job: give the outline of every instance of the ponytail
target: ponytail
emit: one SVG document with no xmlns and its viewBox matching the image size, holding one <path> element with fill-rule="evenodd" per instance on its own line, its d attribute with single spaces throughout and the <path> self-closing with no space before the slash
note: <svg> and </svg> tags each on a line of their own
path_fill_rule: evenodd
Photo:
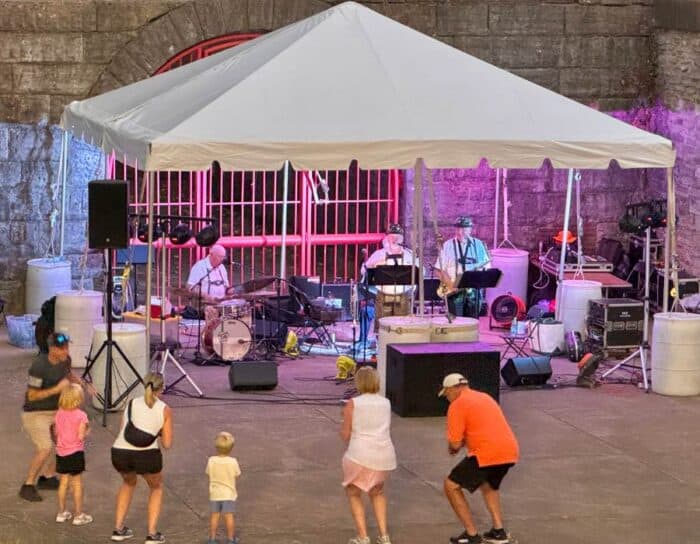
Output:
<svg viewBox="0 0 700 544">
<path fill-rule="evenodd" d="M 149 408 L 153 407 L 157 399 L 155 394 L 161 392 L 163 389 L 164 382 L 161 374 L 150 372 L 144 378 L 144 388 L 145 386 L 144 398 L 145 402 Z"/>
</svg>

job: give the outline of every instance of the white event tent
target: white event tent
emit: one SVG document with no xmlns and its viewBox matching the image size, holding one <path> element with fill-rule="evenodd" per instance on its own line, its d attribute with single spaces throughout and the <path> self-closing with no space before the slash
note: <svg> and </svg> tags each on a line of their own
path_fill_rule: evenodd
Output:
<svg viewBox="0 0 700 544">
<path fill-rule="evenodd" d="M 627 124 L 511 74 L 353 2 L 347 2 L 249 42 L 163 74 L 66 106 L 61 123 L 65 130 L 109 152 L 115 151 L 137 160 L 145 171 L 207 169 L 216 160 L 225 168 L 240 170 L 276 170 L 290 163 L 299 170 L 345 169 L 353 158 L 364 168 L 417 168 L 417 181 L 423 168 L 475 167 L 484 157 L 495 168 L 535 168 L 548 158 L 554 167 L 570 169 L 564 231 L 568 228 L 574 169 L 606 169 L 614 159 L 622 168 L 666 168 L 668 183 L 668 220 L 667 247 L 675 254 L 675 206 L 672 170 L 676 156 L 670 141 Z M 152 196 L 155 176 L 149 175 Z M 146 297 L 150 300 L 150 273 Z M 666 259 L 668 282 L 669 250 Z"/>
</svg>

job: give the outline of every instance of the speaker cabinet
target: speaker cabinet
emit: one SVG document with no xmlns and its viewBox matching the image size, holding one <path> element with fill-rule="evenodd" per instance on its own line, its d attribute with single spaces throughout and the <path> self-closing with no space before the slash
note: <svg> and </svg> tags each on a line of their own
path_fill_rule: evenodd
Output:
<svg viewBox="0 0 700 544">
<path fill-rule="evenodd" d="M 93 249 L 115 249 L 128 247 L 129 238 L 128 233 L 128 185 L 126 181 L 118 180 L 93 180 L 88 183 L 88 229 L 89 247 Z"/>
<path fill-rule="evenodd" d="M 255 361 L 232 361 L 229 370 L 229 382 L 231 390 L 252 389 L 274 389 L 278 383 L 277 362 L 266 360 L 259 360 Z"/>
<path fill-rule="evenodd" d="M 552 369 L 549 356 L 532 356 L 530 357 L 522 357 L 509 359 L 501 371 L 502 376 L 507 385 L 514 387 L 524 385 L 543 385 L 552 377 Z"/>
<path fill-rule="evenodd" d="M 442 380 L 447 374 L 457 372 L 463 374 L 469 381 L 472 388 L 489 394 L 498 402 L 499 396 L 500 380 L 499 376 L 500 354 L 489 345 L 478 342 L 451 342 L 444 343 L 390 344 L 387 348 L 386 395 L 391 402 L 393 412 L 403 417 L 428 416 L 442 416 L 446 414 L 448 403 L 437 395 L 442 385 Z"/>
</svg>

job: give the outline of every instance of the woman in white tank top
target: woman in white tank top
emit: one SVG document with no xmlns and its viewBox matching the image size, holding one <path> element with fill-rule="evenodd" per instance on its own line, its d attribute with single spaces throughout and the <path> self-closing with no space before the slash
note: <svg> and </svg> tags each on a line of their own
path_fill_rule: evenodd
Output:
<svg viewBox="0 0 700 544">
<path fill-rule="evenodd" d="M 162 468 L 162 456 L 160 448 L 169 449 L 172 443 L 173 424 L 171 410 L 159 397 L 163 391 L 164 385 L 162 374 L 150 373 L 144 377 L 145 395 L 131 400 L 124 411 L 119 432 L 111 450 L 112 464 L 122 477 L 123 481 L 118 492 L 115 519 L 115 527 L 111 537 L 111 541 L 122 541 L 132 538 L 135 533 L 123 524 L 133 496 L 138 475 L 142 476 L 148 485 L 150 494 L 148 505 L 148 534 L 145 540 L 146 544 L 153 544 L 165 542 L 165 536 L 156 530 L 161 508 L 163 489 L 161 472 Z M 127 437 L 133 440 L 129 432 L 125 432 L 129 423 L 138 430 L 154 437 L 152 444 L 136 446 Z"/>
<path fill-rule="evenodd" d="M 369 493 L 380 534 L 376 541 L 377 544 L 390 544 L 387 528 L 386 499 L 384 492 L 384 484 L 390 471 L 396 469 L 396 456 L 390 434 L 391 416 L 391 408 L 389 400 L 377 394 L 379 390 L 379 378 L 377 372 L 370 367 L 363 367 L 355 374 L 355 384 L 360 395 L 348 401 L 343 410 L 343 421 L 341 429 L 341 437 L 349 444 L 343 458 L 344 486 L 348 497 L 358 536 L 350 540 L 348 544 L 369 544 L 370 540 L 367 531 L 362 492 Z"/>
</svg>

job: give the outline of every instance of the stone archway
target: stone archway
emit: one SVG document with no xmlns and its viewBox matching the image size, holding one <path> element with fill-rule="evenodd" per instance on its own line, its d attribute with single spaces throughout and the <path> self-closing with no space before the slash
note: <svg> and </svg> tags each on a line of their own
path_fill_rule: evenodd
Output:
<svg viewBox="0 0 700 544">
<path fill-rule="evenodd" d="M 327 9 L 331 3 L 318 0 L 195 0 L 175 8 L 142 27 L 135 38 L 123 47 L 113 58 L 90 90 L 91 97 L 149 77 L 169 59 L 181 51 L 202 41 L 229 34 L 253 32 L 267 32 Z"/>
</svg>

